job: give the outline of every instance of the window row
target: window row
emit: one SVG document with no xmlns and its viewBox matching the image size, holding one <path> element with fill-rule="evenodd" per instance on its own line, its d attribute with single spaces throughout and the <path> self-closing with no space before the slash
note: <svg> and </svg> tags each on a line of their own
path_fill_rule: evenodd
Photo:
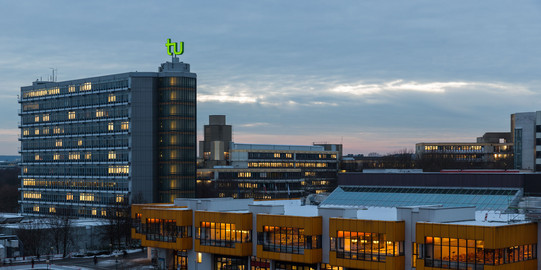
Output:
<svg viewBox="0 0 541 270">
<path fill-rule="evenodd" d="M 301 162 L 295 162 L 297 163 L 291 162 L 248 162 L 248 167 L 251 168 L 336 168 L 336 163 L 321 163 Z"/>
<path fill-rule="evenodd" d="M 159 106 L 159 117 L 177 116 L 188 117 L 192 117 L 196 116 L 196 109 L 195 102 L 192 104 L 163 104 Z"/>
<path fill-rule="evenodd" d="M 23 167 L 23 175 L 27 175 L 68 176 L 129 176 L 129 165 L 101 165 L 87 164 L 89 165 L 81 164 L 71 164 L 69 165 L 46 165 L 32 166 L 28 165 Z"/>
<path fill-rule="evenodd" d="M 190 117 L 192 118 L 182 119 L 160 119 L 159 126 L 159 132 L 166 132 L 170 131 L 179 132 L 195 132 L 196 130 L 195 121 L 194 117 Z"/>
<path fill-rule="evenodd" d="M 174 89 L 179 87 L 186 88 L 190 89 L 190 88 L 195 90 L 196 84 L 196 78 L 184 77 L 161 77 L 163 78 L 159 78 L 159 86 L 161 91 L 167 90 L 168 86 Z"/>
<path fill-rule="evenodd" d="M 102 133 L 123 132 L 129 131 L 130 123 L 129 121 L 102 121 L 98 122 L 94 122 L 75 124 L 71 124 L 51 126 L 44 126 L 29 128 L 22 128 L 22 136 L 25 137 L 46 136 L 53 135 L 61 135 L 98 134 Z"/>
<path fill-rule="evenodd" d="M 424 146 L 424 151 L 429 152 L 483 152 L 485 149 L 485 147 L 480 145 L 428 145 Z"/>
<path fill-rule="evenodd" d="M 128 117 L 128 106 L 116 106 L 114 107 L 108 107 L 96 109 L 76 109 L 67 111 L 53 112 L 47 114 L 48 122 L 56 122 L 78 120 L 94 120 L 104 118 L 111 118 Z M 22 124 L 32 124 L 39 123 L 39 115 L 22 115 Z"/>
<path fill-rule="evenodd" d="M 263 226 L 263 232 L 258 232 L 258 245 L 263 245 L 263 250 L 283 253 L 304 254 L 304 249 L 321 249 L 321 235 L 304 235 L 304 228 L 283 227 L 273 226 Z"/>
<path fill-rule="evenodd" d="M 71 152 L 49 152 L 27 153 L 22 153 L 22 161 L 25 162 L 118 162 L 129 161 L 129 150 L 117 150 L 115 151 L 97 151 Z"/>
<path fill-rule="evenodd" d="M 335 238 L 331 237 L 330 242 L 330 251 L 336 251 L 337 258 L 371 261 L 385 261 L 387 256 L 401 256 L 404 252 L 404 242 L 391 241 L 387 241 L 386 234 L 380 233 L 354 232 L 348 231 L 337 231 L 337 237 Z"/>
<path fill-rule="evenodd" d="M 22 105 L 22 110 L 23 112 L 39 110 L 51 110 L 67 108 L 71 108 L 87 106 L 91 106 L 111 104 L 129 102 L 129 96 L 127 92 L 121 91 L 123 92 L 107 93 L 103 93 L 91 95 L 77 96 L 72 96 L 50 99 L 31 102 L 24 102 Z M 41 120 L 44 121 L 50 121 L 48 120 Z"/>
<path fill-rule="evenodd" d="M 237 230 L 235 224 L 225 223 L 201 222 L 196 230 L 197 230 L 196 238 L 200 240 L 201 245 L 215 246 L 235 248 L 235 243 L 246 243 L 251 242 L 251 230 Z"/>
<path fill-rule="evenodd" d="M 78 92 L 84 92 L 93 90 L 96 91 L 115 89 L 126 88 L 128 87 L 128 80 L 120 80 L 122 81 L 103 82 L 97 83 L 87 82 L 79 84 L 66 85 L 62 86 L 57 86 L 45 88 L 30 90 L 24 90 L 22 93 L 22 99 L 30 98 L 46 96 L 55 95 L 66 94 Z"/>
<path fill-rule="evenodd" d="M 91 203 L 110 204 L 127 204 L 128 200 L 127 195 L 120 194 L 85 192 L 80 193 L 74 192 L 62 193 L 64 192 L 33 191 L 26 191 L 22 190 L 22 196 L 23 200 L 30 200 L 35 201 L 37 200 L 47 202 L 76 202 L 83 203 L 87 202 Z"/>
<path fill-rule="evenodd" d="M 30 188 L 61 189 L 73 189 L 106 190 L 110 190 L 125 191 L 129 190 L 129 185 L 127 180 L 121 179 L 107 180 L 109 179 L 46 179 L 26 178 L 22 178 L 22 184 L 23 188 Z"/>
<path fill-rule="evenodd" d="M 238 179 L 240 178 L 259 179 L 301 179 L 303 175 L 299 172 L 219 172 L 219 179 Z"/>
<path fill-rule="evenodd" d="M 100 148 L 123 147 L 128 147 L 129 140 L 127 135 L 119 136 L 100 136 L 90 137 L 60 138 L 51 138 L 36 140 L 22 140 L 22 150 L 56 149 L 60 150 L 65 149 L 90 148 Z"/>
<path fill-rule="evenodd" d="M 196 138 L 195 133 L 191 133 L 193 134 L 161 134 L 159 138 L 159 146 L 161 147 L 182 146 L 189 146 L 194 147 L 196 144 Z"/>
<path fill-rule="evenodd" d="M 170 219 L 161 219 L 147 218 L 145 223 L 140 225 L 142 234 L 146 235 L 147 240 L 167 242 L 176 242 L 176 238 L 188 238 L 192 237 L 192 226 L 176 226 L 176 220 Z"/>
<path fill-rule="evenodd" d="M 528 260 L 537 259 L 537 244 L 516 246 L 500 249 L 485 249 L 483 240 L 459 239 L 455 238 L 425 237 L 425 243 L 419 247 L 421 248 L 420 255 L 425 261 L 425 266 L 440 268 L 458 268 L 462 269 L 468 267 L 476 265 L 498 265 Z"/>
</svg>

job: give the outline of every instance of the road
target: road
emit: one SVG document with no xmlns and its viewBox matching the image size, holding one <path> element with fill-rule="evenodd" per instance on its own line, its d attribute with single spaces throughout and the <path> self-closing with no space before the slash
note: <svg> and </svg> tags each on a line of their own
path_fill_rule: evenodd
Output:
<svg viewBox="0 0 541 270">
<path fill-rule="evenodd" d="M 125 258 L 121 254 L 117 257 L 98 257 L 97 264 L 94 264 L 94 260 L 93 257 L 83 258 L 71 258 L 59 260 L 55 260 L 54 263 L 49 269 L 90 269 L 153 269 L 150 262 L 146 257 L 147 253 L 145 252 L 136 252 L 128 254 Z M 4 270 L 32 269 L 30 263 L 26 263 L 22 264 L 15 264 L 11 266 L 4 266 L 0 268 Z M 47 265 L 41 262 L 35 264 L 35 269 L 47 269 Z"/>
</svg>

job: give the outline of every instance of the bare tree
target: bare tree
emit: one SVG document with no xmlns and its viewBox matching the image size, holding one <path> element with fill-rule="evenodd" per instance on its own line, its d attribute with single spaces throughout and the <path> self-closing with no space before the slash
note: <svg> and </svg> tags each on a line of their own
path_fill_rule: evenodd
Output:
<svg viewBox="0 0 541 270">
<path fill-rule="evenodd" d="M 18 237 L 22 243 L 25 255 L 39 255 L 41 251 L 45 251 L 44 247 L 45 239 L 46 234 L 44 233 L 47 226 L 41 219 L 31 219 L 26 222 L 22 222 L 19 226 L 19 228 L 15 230 L 15 233 Z"/>
<path fill-rule="evenodd" d="M 50 229 L 50 234 L 57 253 L 59 254 L 62 249 L 63 258 L 67 256 L 68 248 L 69 243 L 70 245 L 71 239 L 72 227 L 71 220 L 66 216 L 54 216 L 49 219 Z"/>
</svg>

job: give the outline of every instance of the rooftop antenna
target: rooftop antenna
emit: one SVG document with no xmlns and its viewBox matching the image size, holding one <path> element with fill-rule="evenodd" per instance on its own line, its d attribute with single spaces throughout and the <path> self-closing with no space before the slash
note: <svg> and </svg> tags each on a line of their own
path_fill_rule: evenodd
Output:
<svg viewBox="0 0 541 270">
<path fill-rule="evenodd" d="M 55 71 L 56 71 L 58 70 L 54 68 L 50 68 L 52 71 L 52 75 L 51 80 L 52 82 L 56 82 Z"/>
</svg>

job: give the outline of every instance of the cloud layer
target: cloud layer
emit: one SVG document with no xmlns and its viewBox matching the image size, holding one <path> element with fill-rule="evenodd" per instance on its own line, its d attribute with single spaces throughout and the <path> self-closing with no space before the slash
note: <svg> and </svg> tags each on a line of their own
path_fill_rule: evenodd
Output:
<svg viewBox="0 0 541 270">
<path fill-rule="evenodd" d="M 425 140 L 473 140 L 486 131 L 505 131 L 509 129 L 509 113 L 539 110 L 541 62 L 541 4 L 537 1 L 514 2 L 498 0 L 440 2 L 429 0 L 399 1 L 345 1 L 338 3 L 326 1 L 224 1 L 196 2 L 106 1 L 76 2 L 64 0 L 52 2 L 30 1 L 4 2 L 0 14 L 0 69 L 0 130 L 14 130 L 17 126 L 17 97 L 20 88 L 39 78 L 48 78 L 51 68 L 57 68 L 59 81 L 130 71 L 155 71 L 161 62 L 168 60 L 164 45 L 166 38 L 185 42 L 185 53 L 182 57 L 198 75 L 198 128 L 207 123 L 209 114 L 226 114 L 239 142 L 309 144 L 314 141 L 343 142 L 348 153 L 389 152 L 412 147 L 414 143 Z M 0 154 L 15 154 L 18 142 L 13 134 L 0 133 Z"/>
</svg>

